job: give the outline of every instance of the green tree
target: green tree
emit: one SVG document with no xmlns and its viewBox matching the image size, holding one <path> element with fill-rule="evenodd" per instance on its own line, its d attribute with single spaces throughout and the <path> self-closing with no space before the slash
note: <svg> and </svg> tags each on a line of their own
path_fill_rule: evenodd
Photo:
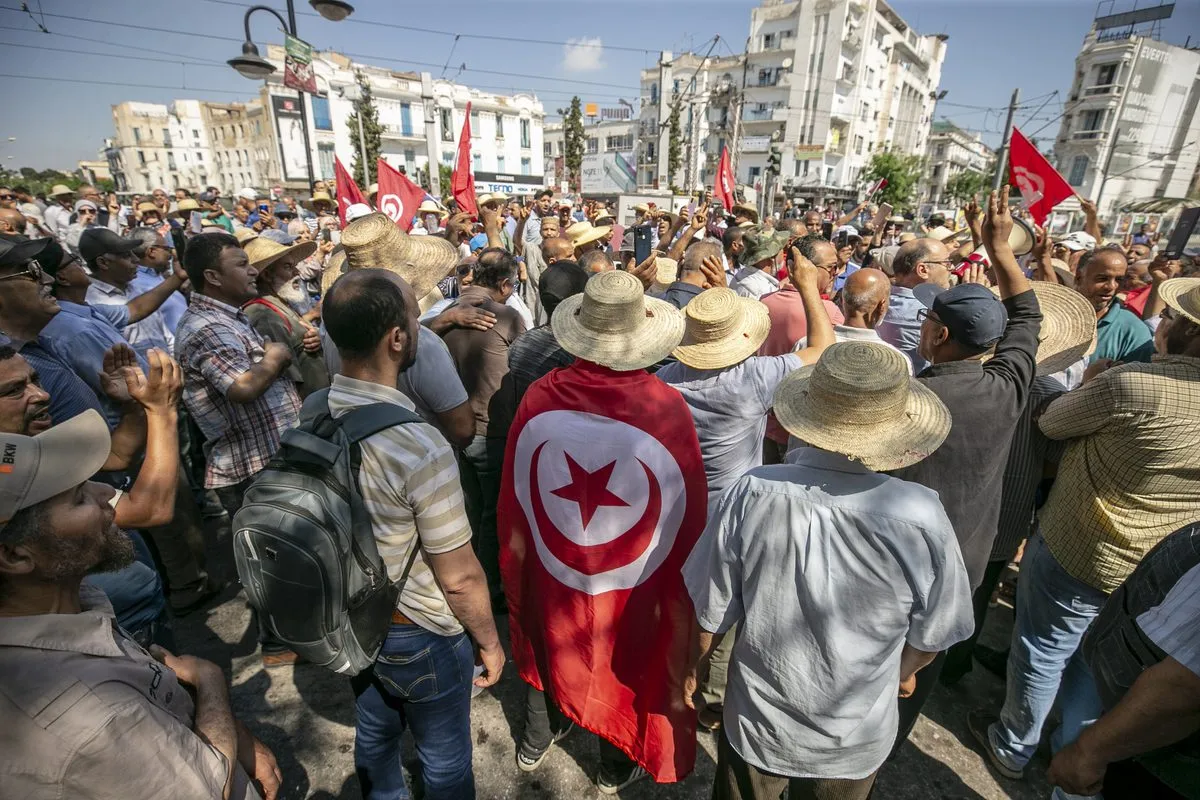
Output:
<svg viewBox="0 0 1200 800">
<path fill-rule="evenodd" d="M 991 180 L 988 176 L 980 172 L 972 170 L 964 170 L 953 175 L 947 180 L 943 193 L 944 197 L 956 203 L 963 203 L 986 192 L 990 188 Z"/>
<path fill-rule="evenodd" d="M 887 185 L 873 200 L 880 203 L 889 203 L 898 211 L 907 209 L 911 203 L 923 173 L 924 163 L 923 158 L 915 155 L 909 156 L 890 151 L 878 151 L 873 154 L 867 167 L 861 175 L 860 180 L 868 186 L 881 179 L 887 179 Z"/>
<path fill-rule="evenodd" d="M 452 175 L 453 171 L 451 166 L 446 164 L 438 164 L 439 178 L 439 189 L 443 204 L 447 204 L 452 197 Z"/>
<path fill-rule="evenodd" d="M 679 105 L 675 104 L 672 108 L 668 120 L 668 152 L 667 161 L 668 171 L 667 176 L 670 185 L 675 192 L 675 176 L 680 167 L 682 159 L 683 142 L 680 125 Z"/>
<path fill-rule="evenodd" d="M 355 111 L 347 120 L 354 157 L 353 168 L 353 179 L 364 192 L 372 181 L 373 169 L 381 152 L 381 140 L 383 128 L 380 122 L 368 78 L 362 71 L 356 71 L 356 80 L 361 91 L 361 99 L 355 103 Z M 358 119 L 361 114 L 367 163 L 361 164 L 361 156 L 363 149 L 360 144 Z"/>
<path fill-rule="evenodd" d="M 558 112 L 563 118 L 564 146 L 564 163 L 568 176 L 568 183 L 576 192 L 580 191 L 580 181 L 583 157 L 585 150 L 585 133 L 584 129 L 581 102 L 579 96 L 573 96 L 568 109 L 559 109 Z"/>
</svg>

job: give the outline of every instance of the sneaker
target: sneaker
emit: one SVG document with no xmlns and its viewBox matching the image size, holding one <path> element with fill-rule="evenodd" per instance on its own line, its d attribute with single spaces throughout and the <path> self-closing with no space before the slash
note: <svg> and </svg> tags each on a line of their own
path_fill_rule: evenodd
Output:
<svg viewBox="0 0 1200 800">
<path fill-rule="evenodd" d="M 537 769 L 544 760 L 552 746 L 566 737 L 575 727 L 574 723 L 569 723 L 567 728 L 553 736 L 549 745 L 539 751 L 534 749 L 523 741 L 518 749 L 516 759 L 518 768 L 525 772 L 531 772 Z"/>
<path fill-rule="evenodd" d="M 614 795 L 634 783 L 648 776 L 648 772 L 640 766 L 635 766 L 631 773 L 623 779 L 617 778 L 615 779 L 605 775 L 602 769 L 597 776 L 597 788 L 603 794 Z"/>
<path fill-rule="evenodd" d="M 1014 780 L 1021 780 L 1024 776 L 1024 770 L 1007 764 L 995 750 L 991 742 L 989 732 L 991 725 L 998 722 L 998 716 L 982 711 L 977 710 L 969 712 L 967 720 L 968 729 L 985 754 L 990 765 L 1001 776 Z"/>
</svg>

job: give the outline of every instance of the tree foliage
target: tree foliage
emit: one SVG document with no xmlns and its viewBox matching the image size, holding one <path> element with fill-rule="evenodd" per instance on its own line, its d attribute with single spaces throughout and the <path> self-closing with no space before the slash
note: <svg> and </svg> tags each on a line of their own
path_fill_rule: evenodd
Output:
<svg viewBox="0 0 1200 800">
<path fill-rule="evenodd" d="M 361 99 L 354 104 L 355 110 L 347 120 L 353 152 L 353 179 L 365 193 L 369 184 L 373 182 L 372 178 L 374 166 L 380 156 L 383 127 L 379 121 L 378 111 L 374 103 L 369 80 L 363 72 L 356 71 L 356 80 L 361 91 Z M 358 119 L 361 114 L 362 129 L 366 145 L 366 150 L 367 165 L 361 163 L 363 149 L 360 144 Z"/>
<path fill-rule="evenodd" d="M 446 164 L 439 164 L 438 166 L 440 195 L 442 199 L 443 203 L 447 203 L 453 197 L 452 182 L 452 175 L 453 171 L 451 166 Z"/>
<path fill-rule="evenodd" d="M 964 203 L 970 199 L 979 196 L 990 188 L 991 181 L 988 176 L 980 172 L 972 170 L 964 170 L 953 175 L 947 180 L 943 193 L 943 197 L 956 203 Z"/>
<path fill-rule="evenodd" d="M 668 152 L 667 161 L 668 171 L 667 176 L 669 185 L 675 186 L 675 176 L 680 167 L 682 159 L 683 143 L 680 124 L 680 114 L 679 105 L 677 104 L 672 107 L 668 120 Z"/>
<path fill-rule="evenodd" d="M 922 157 L 914 155 L 910 156 L 890 151 L 876 151 L 860 178 L 868 186 L 881 179 L 887 179 L 887 186 L 873 198 L 874 202 L 891 204 L 897 211 L 907 209 L 911 203 L 924 170 L 924 161 Z"/>
<path fill-rule="evenodd" d="M 568 177 L 569 186 L 575 191 L 579 192 L 583 158 L 585 150 L 585 135 L 581 102 L 579 96 L 573 96 L 569 108 L 557 110 L 563 119 L 564 147 L 564 164 Z"/>
<path fill-rule="evenodd" d="M 38 170 L 28 167 L 22 167 L 14 170 L 0 169 L 0 183 L 11 187 L 20 186 L 26 188 L 34 195 L 44 194 L 57 184 L 63 184 L 74 190 L 85 181 L 79 174 L 70 174 L 52 169 Z M 111 190 L 111 181 L 106 185 L 100 180 L 101 186 L 97 187 L 102 191 Z"/>
</svg>

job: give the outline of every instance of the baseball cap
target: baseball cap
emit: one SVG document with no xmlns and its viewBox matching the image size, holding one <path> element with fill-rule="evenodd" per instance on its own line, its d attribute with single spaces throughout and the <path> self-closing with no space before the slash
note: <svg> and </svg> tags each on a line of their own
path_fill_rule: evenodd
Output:
<svg viewBox="0 0 1200 800">
<path fill-rule="evenodd" d="M 206 191 L 199 194 L 198 201 L 204 203 L 212 203 L 216 202 L 217 197 L 214 193 Z"/>
<path fill-rule="evenodd" d="M 33 437 L 0 432 L 0 527 L 9 522 L 21 510 L 37 504 L 75 487 L 88 480 L 103 466 L 110 452 L 111 440 L 106 422 L 96 410 L 89 410 Z"/>
<path fill-rule="evenodd" d="M 32 259 L 39 259 L 46 247 L 54 240 L 47 238 L 30 240 L 24 237 L 19 240 L 14 237 L 0 237 L 0 268 L 9 268 L 20 267 Z"/>
<path fill-rule="evenodd" d="M 369 215 L 373 213 L 369 205 L 362 203 L 355 203 L 348 206 L 345 213 L 347 223 Z"/>
<path fill-rule="evenodd" d="M 955 341 L 972 348 L 987 348 L 1003 336 L 1007 322 L 1007 312 L 1003 304 L 988 288 L 975 283 L 961 284 L 948 290 L 943 290 L 935 284 L 924 282 L 913 289 L 914 296 L 935 314 L 937 318 L 948 330 Z"/>
<path fill-rule="evenodd" d="M 488 239 L 485 233 L 479 233 L 472 237 L 469 242 L 469 249 L 472 254 L 487 247 Z"/>
<path fill-rule="evenodd" d="M 257 200 L 259 195 L 256 190 L 248 187 L 244 187 L 236 192 L 236 197 L 251 201 Z"/>
<path fill-rule="evenodd" d="M 296 213 L 289 208 L 285 203 L 277 203 L 274 208 L 272 213 L 277 217 L 288 216 L 296 216 Z"/>
<path fill-rule="evenodd" d="M 1069 250 L 1073 251 L 1092 250 L 1096 248 L 1097 243 L 1095 237 L 1083 231 L 1077 231 L 1071 233 L 1058 242 L 1063 245 Z"/>
<path fill-rule="evenodd" d="M 143 245 L 140 239 L 123 238 L 108 228 L 90 228 L 81 233 L 78 248 L 79 254 L 90 264 L 99 256 L 109 254 L 125 254 L 132 253 Z"/>
</svg>

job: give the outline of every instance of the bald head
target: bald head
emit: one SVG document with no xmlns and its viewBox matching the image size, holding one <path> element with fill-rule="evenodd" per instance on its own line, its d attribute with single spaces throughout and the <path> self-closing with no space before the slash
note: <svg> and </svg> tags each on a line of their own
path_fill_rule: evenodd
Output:
<svg viewBox="0 0 1200 800">
<path fill-rule="evenodd" d="M 574 247 L 570 240 L 564 237 L 555 237 L 543 240 L 542 249 L 543 257 L 547 265 L 559 260 L 569 260 L 573 258 L 574 254 Z"/>
<path fill-rule="evenodd" d="M 874 328 L 882 319 L 887 309 L 891 286 L 889 279 L 882 271 L 872 268 L 863 268 L 852 273 L 846 280 L 842 290 L 841 302 L 846 324 L 851 327 Z"/>
<path fill-rule="evenodd" d="M 24 234 L 26 226 L 26 219 L 20 212 L 13 208 L 0 208 L 0 233 L 12 235 L 13 234 Z"/>
</svg>

